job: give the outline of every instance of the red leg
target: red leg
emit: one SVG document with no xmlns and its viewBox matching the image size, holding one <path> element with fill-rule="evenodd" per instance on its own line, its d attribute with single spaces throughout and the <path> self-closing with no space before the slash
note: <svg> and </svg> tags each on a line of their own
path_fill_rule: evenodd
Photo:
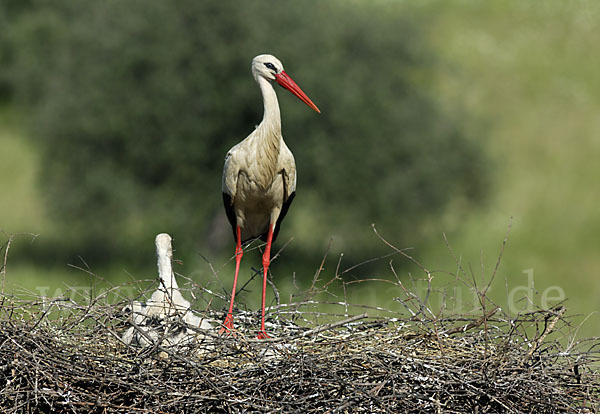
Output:
<svg viewBox="0 0 600 414">
<path fill-rule="evenodd" d="M 264 252 L 262 260 L 264 272 L 263 281 L 262 295 L 261 316 L 261 327 L 257 337 L 260 339 L 265 339 L 270 337 L 266 334 L 265 327 L 265 304 L 266 290 L 268 269 L 270 264 L 270 255 L 273 233 L 273 224 L 271 224 L 268 231 L 266 248 Z"/>
<path fill-rule="evenodd" d="M 220 330 L 219 334 L 228 333 L 233 334 L 233 317 L 232 313 L 237 284 L 237 282 L 240 264 L 243 254 L 243 250 L 241 247 L 241 230 L 238 225 L 236 228 L 236 251 L 235 249 L 236 262 L 235 273 L 233 285 L 229 310 L 225 320 L 223 326 Z"/>
</svg>

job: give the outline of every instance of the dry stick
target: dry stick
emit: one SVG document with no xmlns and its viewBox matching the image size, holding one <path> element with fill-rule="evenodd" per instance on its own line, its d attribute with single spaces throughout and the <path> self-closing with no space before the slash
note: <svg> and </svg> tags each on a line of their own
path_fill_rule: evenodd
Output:
<svg viewBox="0 0 600 414">
<path fill-rule="evenodd" d="M 393 266 L 393 262 L 392 261 L 388 262 L 392 272 L 396 278 L 398 282 L 398 285 L 401 287 L 408 299 L 406 301 L 404 300 L 398 300 L 399 303 L 406 308 L 413 317 L 418 317 L 416 313 L 407 305 L 406 306 L 405 302 L 412 302 L 416 297 L 416 295 L 406 288 L 403 283 L 402 283 Z M 397 298 L 395 299 L 399 299 L 401 298 Z"/>
<path fill-rule="evenodd" d="M 341 281 L 341 285 L 343 290 L 344 296 L 344 302 L 342 303 L 345 308 L 345 315 L 348 316 L 348 309 L 347 294 L 346 287 L 351 284 L 360 283 L 368 281 L 381 281 L 389 283 L 393 283 L 388 280 L 382 279 L 361 279 L 345 282 L 341 276 L 363 265 L 373 262 L 395 255 L 395 252 L 383 256 L 367 260 L 356 264 L 344 270 L 340 273 L 341 262 L 344 254 L 341 253 L 337 263 L 334 276 L 330 280 L 323 284 L 320 291 L 322 292 L 329 293 L 328 287 L 336 281 Z M 332 296 L 336 296 L 335 294 L 331 294 Z"/>
<path fill-rule="evenodd" d="M 507 243 L 508 237 L 512 227 L 512 216 L 511 218 L 503 240 L 501 249 L 497 259 L 496 264 L 489 281 L 483 292 L 477 295 L 481 297 L 482 310 L 484 321 L 484 334 L 486 339 L 485 344 L 485 354 L 487 358 L 489 343 L 488 328 L 487 323 L 485 304 L 486 295 L 494 280 L 496 275 Z"/>
<path fill-rule="evenodd" d="M 71 401 L 66 402 L 57 402 L 57 404 L 69 406 L 70 405 L 86 407 L 101 408 L 107 409 L 107 408 L 123 410 L 129 410 L 139 412 L 147 413 L 151 413 L 168 414 L 164 411 L 155 411 L 154 409 L 138 408 L 130 406 L 118 405 L 113 404 L 109 403 L 98 403 L 97 401 L 93 402 Z"/>
<path fill-rule="evenodd" d="M 177 385 L 169 383 L 170 379 L 164 384 L 158 382 L 158 389 L 155 381 L 161 381 L 160 377 L 149 371 L 141 371 L 142 375 L 146 375 L 146 383 L 152 386 L 152 389 L 142 388 L 145 384 L 133 383 L 130 389 L 134 400 L 133 406 L 143 407 L 138 396 L 152 396 L 156 399 L 161 398 L 155 410 L 161 409 L 168 412 L 180 411 L 193 411 L 193 406 L 200 411 L 199 405 L 204 403 L 197 400 L 203 398 L 215 400 L 211 395 L 217 395 L 229 400 L 230 409 L 248 410 L 265 411 L 281 411 L 284 406 L 290 411 L 304 409 L 305 413 L 316 412 L 316 403 L 321 407 L 321 412 L 328 408 L 333 408 L 345 401 L 350 401 L 358 412 L 366 407 L 381 403 L 381 411 L 396 412 L 402 412 L 408 409 L 406 404 L 410 402 L 409 398 L 414 398 L 413 410 L 434 412 L 440 401 L 447 404 L 441 406 L 442 411 L 455 407 L 451 404 L 455 401 L 460 404 L 465 403 L 458 400 L 466 393 L 462 385 L 457 385 L 457 376 L 462 373 L 465 366 L 458 364 L 453 367 L 452 360 L 448 361 L 448 365 L 444 364 L 437 364 L 435 358 L 420 358 L 412 363 L 426 364 L 427 372 L 416 371 L 406 385 L 402 380 L 408 376 L 401 373 L 404 370 L 397 370 L 397 365 L 390 365 L 388 371 L 382 363 L 388 361 L 398 363 L 399 355 L 410 355 L 411 346 L 415 344 L 402 342 L 397 342 L 397 348 L 389 352 L 387 348 L 378 349 L 379 343 L 374 345 L 374 349 L 351 355 L 347 360 L 355 360 L 349 367 L 343 366 L 342 361 L 336 361 L 329 352 L 329 348 L 322 352 L 315 352 L 314 358 L 306 358 L 306 353 L 299 352 L 297 356 L 292 354 L 286 359 L 282 358 L 274 360 L 264 366 L 257 367 L 253 365 L 247 370 L 248 376 L 239 373 L 239 367 L 226 365 L 222 369 L 223 375 L 219 374 L 219 368 L 212 369 L 206 362 L 200 362 L 198 367 L 204 375 L 212 379 L 218 393 L 208 385 L 200 387 L 202 391 L 198 391 L 197 397 L 189 393 L 174 394 L 168 393 L 163 395 L 186 397 L 188 401 L 181 400 L 181 405 L 175 398 L 171 401 L 165 401 L 161 396 L 161 389 L 173 385 L 177 390 Z M 468 367 L 464 372 L 474 377 L 475 381 L 466 381 L 476 385 L 468 390 L 468 394 L 477 405 L 470 409 L 479 409 L 478 413 L 497 410 L 515 411 L 518 404 L 517 398 L 522 400 L 523 389 L 530 383 L 537 380 L 536 384 L 541 384 L 544 388 L 544 395 L 538 396 L 533 394 L 521 411 L 531 411 L 534 404 L 543 404 L 540 408 L 549 407 L 545 401 L 550 401 L 562 404 L 556 408 L 561 411 L 576 411 L 572 408 L 581 406 L 571 405 L 569 410 L 558 394 L 554 398 L 549 389 L 556 385 L 551 381 L 557 376 L 551 372 L 557 372 L 557 367 L 547 371 L 541 367 L 537 370 L 527 370 L 519 379 L 509 370 L 499 371 L 499 375 L 502 375 L 501 384 L 507 381 L 507 388 L 501 387 L 497 390 L 492 383 L 481 383 L 481 378 L 475 367 L 470 373 Z M 255 375 L 272 390 L 280 384 L 287 388 L 277 396 L 283 396 L 284 400 L 275 397 L 271 400 L 266 400 L 267 394 L 262 394 L 253 393 L 237 398 L 227 384 L 233 384 L 235 388 L 247 389 L 247 378 Z M 303 373 L 302 381 L 306 380 L 306 388 L 310 383 L 311 394 L 315 389 L 323 391 L 320 395 L 317 391 L 317 397 L 312 394 L 301 397 L 293 402 L 291 400 L 298 388 L 290 391 L 282 376 L 289 372 L 291 374 L 297 373 L 296 368 Z M 365 395 L 360 393 L 360 389 L 351 385 L 359 380 L 366 382 L 377 382 L 384 381 L 390 379 L 381 391 L 380 399 L 376 401 Z M 183 387 L 189 388 L 196 370 L 187 369 L 188 374 L 183 374 L 175 367 L 172 371 L 169 365 L 162 368 L 164 361 L 157 366 L 159 372 L 166 373 L 175 380 L 179 380 Z M 433 373 L 437 373 L 440 368 L 446 368 L 438 372 L 448 383 L 441 395 L 448 396 L 447 400 L 442 399 L 436 392 L 438 388 L 432 389 L 428 385 L 443 384 Z M 115 406 L 121 405 L 126 408 L 129 404 L 122 398 L 118 401 L 104 400 L 112 395 L 109 391 L 115 388 L 111 388 L 102 395 L 104 395 L 102 402 L 97 406 L 102 410 L 107 401 L 111 401 Z M 560 383 L 575 394 L 585 397 L 584 387 L 570 387 L 567 379 Z M 518 365 L 528 350 L 523 350 L 518 344 L 515 348 L 511 346 L 511 350 L 520 350 L 517 355 L 506 353 L 510 356 L 517 357 L 516 365 Z M 465 362 L 470 362 L 469 342 L 465 341 L 465 347 L 460 348 L 457 358 L 461 359 L 463 352 L 467 353 Z M 55 403 L 51 399 L 63 401 L 61 393 L 48 397 L 48 405 Z M 537 313 L 534 317 L 546 316 L 548 325 L 552 319 L 553 314 L 543 313 Z M 543 361 L 552 361 L 553 355 L 541 354 Z M 485 396 L 490 399 L 490 403 L 481 401 L 478 395 Z M 276 372 L 276 377 L 270 377 L 269 368 L 274 368 Z M 111 380 L 103 371 L 98 378 Z M 93 365 L 94 370 L 89 375 L 95 375 L 100 367 Z M 71 371 L 69 367 L 65 368 L 71 378 L 76 372 Z M 290 366 L 286 365 L 290 360 L 301 365 Z M 593 394 L 587 393 L 589 400 L 598 394 L 592 390 Z M 429 379 L 421 380 L 416 380 L 415 377 L 425 376 Z M 351 348 L 362 341 L 360 341 L 350 343 Z M 137 382 L 140 376 L 136 375 L 131 378 Z M 293 361 L 294 356 L 300 357 L 300 361 Z M 334 375 L 338 369 L 343 370 L 339 375 Z M 409 363 L 402 366 L 410 370 Z M 335 365 L 323 366 L 324 363 L 330 363 Z M 180 405 L 179 410 L 175 409 L 175 404 Z M 300 404 L 296 403 L 301 399 L 305 401 Z M 201 379 L 197 379 L 198 383 L 205 382 Z M 325 374 L 321 377 L 315 377 L 321 373 Z M 212 405 L 212 409 L 217 410 L 216 405 Z M 393 342 L 402 340 L 392 338 Z M 373 357 L 369 356 L 370 352 L 374 352 Z M 256 385 L 251 385 L 252 389 L 256 389 Z M 13 357 L 9 355 L 9 360 L 12 361 Z M 135 363 L 137 359 L 127 363 Z M 433 399 L 429 398 L 433 391 Z M 342 391 L 345 396 L 339 396 Z M 56 376 L 56 380 L 63 380 Z M 563 391 L 564 387 L 556 391 Z M 301 393 L 307 389 L 300 389 Z M 550 400 L 543 400 L 549 396 Z M 153 380 L 151 385 L 148 379 Z M 110 381 L 106 384 L 115 384 Z M 369 395 L 378 395 L 370 392 Z M 471 337 L 476 339 L 476 334 Z M 422 348 L 417 347 L 417 352 Z M 33 394 L 28 394 L 31 399 Z M 431 370 L 432 375 L 427 374 Z M 365 372 L 365 378 L 361 377 Z M 553 377 L 547 377 L 549 373 Z M 66 383 L 70 383 L 68 377 Z M 124 382 L 116 382 L 120 385 Z M 432 367 L 437 369 L 432 371 Z M 73 398 L 78 396 L 73 394 Z M 464 405 L 460 405 L 465 410 Z M 108 407 L 109 412 L 112 407 Z M 460 411 L 457 406 L 456 411 Z"/>
<path fill-rule="evenodd" d="M 554 314 L 555 315 L 551 322 L 547 326 L 544 330 L 542 334 L 536 339 L 534 346 L 530 350 L 522 361 L 520 366 L 523 366 L 533 354 L 540 346 L 546 337 L 553 329 L 558 320 L 560 319 L 566 310 L 565 306 L 561 306 Z"/>
<path fill-rule="evenodd" d="M 287 246 L 287 245 L 291 243 L 294 239 L 292 236 L 287 242 L 285 242 L 283 246 L 272 256 L 271 261 L 275 261 L 280 255 Z"/>
<path fill-rule="evenodd" d="M 365 260 L 350 267 L 344 270 L 340 275 L 342 275 L 351 271 L 359 267 L 370 263 L 379 261 L 386 258 L 391 257 L 397 254 L 396 252 L 392 252 L 394 253 L 389 253 L 378 257 L 366 260 Z M 402 249 L 405 250 L 410 250 L 408 249 Z"/>
<path fill-rule="evenodd" d="M 485 314 L 485 301 L 486 295 L 492 284 L 498 271 L 501 260 L 507 243 L 508 237 L 512 227 L 512 217 L 511 217 L 505 236 L 502 243 L 501 249 L 498 256 L 495 266 L 487 285 L 481 293 L 477 289 L 478 295 L 484 312 Z M 483 267 L 483 259 L 482 262 Z"/>
<path fill-rule="evenodd" d="M 470 329 L 480 326 L 481 324 L 485 322 L 492 316 L 501 308 L 496 307 L 477 320 L 469 323 L 460 327 L 455 327 L 445 332 L 449 335 L 460 332 L 465 332 Z"/>
<path fill-rule="evenodd" d="M 220 284 L 220 286 L 224 293 L 224 295 L 217 294 L 212 292 L 206 288 L 200 287 L 202 290 L 219 297 L 224 300 L 227 300 L 225 296 L 229 296 L 226 288 L 214 267 L 210 261 L 203 254 L 199 252 L 199 256 L 207 263 L 212 273 L 213 278 Z M 260 248 L 258 246 L 250 248 L 253 242 L 252 240 L 244 246 L 244 254 Z M 234 255 L 226 262 L 221 266 L 219 271 L 227 266 L 227 264 L 233 260 L 237 256 Z M 246 282 L 238 291 L 241 292 L 245 286 L 252 281 L 256 274 L 254 274 L 251 279 Z M 254 268 L 253 272 L 257 272 Z"/>
<path fill-rule="evenodd" d="M 427 269 L 419 262 L 411 256 L 405 253 L 405 249 L 399 249 L 390 243 L 381 236 L 378 232 L 374 224 L 371 224 L 372 228 L 374 232 L 380 240 L 395 251 L 403 256 L 408 259 L 416 265 L 424 272 L 428 275 L 432 273 Z"/>
<path fill-rule="evenodd" d="M 221 283 L 221 287 L 225 292 L 225 287 L 224 285 L 218 276 L 218 272 L 215 269 L 210 261 L 205 256 L 200 253 L 198 253 L 201 258 L 207 263 L 210 269 L 215 280 L 216 280 Z"/>
<path fill-rule="evenodd" d="M 196 363 L 189 358 L 185 358 L 177 354 L 177 353 L 166 347 L 164 347 L 157 341 L 153 350 L 154 351 L 160 351 L 164 352 L 172 358 L 180 361 L 190 366 L 205 380 L 209 387 L 213 389 L 217 394 L 223 397 L 223 392 L 214 384 L 212 380 L 205 375 L 200 369 L 200 365 Z M 141 334 L 153 344 L 152 338 L 137 325 L 132 321 L 131 322 L 133 327 Z M 235 391 L 242 395 L 247 395 L 243 391 L 238 388 L 233 386 L 233 384 L 229 384 Z"/>
<path fill-rule="evenodd" d="M 332 244 L 334 239 L 330 239 L 325 253 L 321 262 L 318 269 L 317 269 L 313 278 L 309 292 L 311 292 L 315 287 L 317 282 L 318 282 L 320 274 L 324 268 L 325 262 L 331 249 Z"/>
<path fill-rule="evenodd" d="M 342 252 L 339 257 L 337 265 L 335 270 L 335 274 L 334 278 L 325 285 L 326 290 L 327 286 L 335 280 L 340 280 L 343 292 L 344 298 L 344 308 L 345 312 L 344 313 L 347 318 L 348 314 L 348 303 L 346 287 L 346 282 L 340 277 L 340 273 L 339 273 L 344 253 Z"/>
<path fill-rule="evenodd" d="M 301 334 L 293 336 L 290 338 L 300 337 L 304 337 L 322 332 L 331 329 L 339 327 L 349 323 L 369 317 L 367 313 L 356 315 L 346 319 L 332 323 L 325 324 L 301 333 Z M 279 338 L 253 339 L 247 339 L 243 342 L 261 344 L 282 342 L 282 341 L 290 339 L 287 337 L 283 337 Z"/>
<path fill-rule="evenodd" d="M 309 336 L 310 335 L 315 334 L 331 329 L 359 320 L 363 319 L 368 317 L 367 312 L 362 314 L 353 316 L 344 320 L 333 323 L 326 324 L 310 330 L 306 331 L 301 334 L 301 337 Z"/>
<path fill-rule="evenodd" d="M 3 297 L 2 304 L 4 303 L 4 298 L 5 284 L 7 263 L 8 257 L 8 253 L 14 238 L 19 236 L 26 235 L 31 236 L 32 238 L 31 242 L 35 241 L 39 234 L 29 233 L 20 233 L 16 234 L 12 234 L 8 236 L 8 240 L 4 245 L 0 247 L 0 252 L 3 248 L 5 249 L 2 268 L 0 269 L 0 273 L 2 276 L 1 289 L 1 293 Z M 8 235 L 3 231 L 1 232 Z"/>
<path fill-rule="evenodd" d="M 347 271 L 345 271 L 340 274 L 339 271 L 341 265 L 341 261 L 343 256 L 343 253 L 341 253 L 339 258 L 338 261 L 335 272 L 334 277 L 327 282 L 322 286 L 322 291 L 327 292 L 327 288 L 334 282 L 337 280 L 341 280 L 343 282 L 342 278 L 340 276 L 346 272 Z"/>
<path fill-rule="evenodd" d="M 420 304 L 420 308 L 419 310 L 427 320 L 425 309 L 435 318 L 435 314 L 428 308 L 426 304 L 429 298 L 431 291 L 431 282 L 433 278 L 431 272 L 427 268 L 414 258 L 406 253 L 404 251 L 408 249 L 400 249 L 393 245 L 381 236 L 378 232 L 374 224 L 371 224 L 372 228 L 374 232 L 381 241 L 396 252 L 400 254 L 409 260 L 416 265 L 427 275 L 427 279 L 428 287 L 425 298 L 423 300 L 419 300 Z"/>
<path fill-rule="evenodd" d="M 280 306 L 280 295 L 278 290 L 275 285 L 270 278 L 267 278 L 267 281 L 271 287 L 273 291 L 275 299 L 275 303 Z M 293 241 L 293 237 L 292 237 L 270 258 L 271 262 L 275 261 L 286 247 L 287 245 Z M 269 269 L 269 276 L 273 277 L 272 276 L 271 269 Z"/>
<path fill-rule="evenodd" d="M 3 295 L 2 304 L 4 301 L 4 292 L 5 286 L 6 272 L 8 253 L 11 243 L 13 239 L 13 235 L 10 235 L 9 238 L 6 243 L 2 246 L 5 250 L 4 259 L 2 269 L 0 270 L 0 274 L 2 274 L 2 279 L 1 294 Z"/>
<path fill-rule="evenodd" d="M 316 284 L 319 279 L 320 274 L 323 269 L 331 247 L 333 239 L 329 239 L 329 243 L 323 258 L 318 268 L 315 273 L 309 289 L 304 293 L 303 298 L 301 302 L 312 299 L 316 293 L 315 290 Z M 298 311 L 299 307 L 295 310 Z"/>
<path fill-rule="evenodd" d="M 415 259 L 411 256 L 405 253 L 404 250 L 399 249 L 390 243 L 386 240 L 378 233 L 376 228 L 374 224 L 372 224 L 372 228 L 375 233 L 381 241 L 382 241 L 388 246 L 403 256 L 408 259 L 420 268 L 427 276 L 427 282 L 428 286 L 426 295 L 424 299 L 420 301 L 420 307 L 419 311 L 427 320 L 425 309 L 434 317 L 432 321 L 435 335 L 438 341 L 439 348 L 443 353 L 443 348 L 441 339 L 439 335 L 438 327 L 435 321 L 436 317 L 435 313 L 430 310 L 426 305 L 429 299 L 431 293 L 432 287 L 431 282 L 433 278 L 431 273 L 428 269 Z"/>
<path fill-rule="evenodd" d="M 276 260 L 287 246 L 289 244 L 295 239 L 292 236 L 270 259 L 271 263 Z M 271 287 L 274 293 L 275 298 L 277 305 L 280 305 L 280 297 L 279 292 L 275 285 L 271 279 L 267 278 L 267 281 Z M 252 280 L 257 276 L 260 271 L 254 268 L 251 269 L 255 272 L 251 279 L 242 287 L 244 287 Z M 269 268 L 269 275 L 272 276 L 271 270 Z M 259 251 L 263 252 L 259 247 Z M 263 246 L 267 245 L 265 243 Z"/>
<path fill-rule="evenodd" d="M 495 278 L 507 243 L 508 237 L 512 227 L 512 218 L 511 216 L 509 223 L 501 248 L 500 252 L 490 279 L 486 287 L 481 292 L 477 287 L 477 283 L 473 272 L 471 268 L 471 276 L 473 285 L 483 312 L 482 321 L 484 325 L 484 334 L 486 339 L 485 346 L 485 350 L 486 356 L 488 349 L 488 332 L 486 306 L 486 295 L 492 284 Z M 457 264 L 458 268 L 456 277 L 459 279 L 458 274 L 460 271 L 466 278 L 468 275 L 450 245 L 445 233 L 442 234 L 446 245 L 452 256 Z M 483 258 L 481 259 L 482 271 L 483 276 Z M 497 307 L 493 310 L 492 315 L 499 308 Z M 466 285 L 467 285 L 465 281 L 461 280 Z"/>
<path fill-rule="evenodd" d="M 456 279 L 461 281 L 462 284 L 466 286 L 471 286 L 466 282 L 466 278 L 469 276 L 468 275 L 462 264 L 462 258 L 457 257 L 449 242 L 445 233 L 442 233 L 445 244 L 451 255 L 457 265 L 457 268 Z M 465 279 L 459 277 L 460 272 L 461 273 L 463 274 Z"/>
<path fill-rule="evenodd" d="M 502 245 L 496 264 L 493 272 L 486 288 L 485 289 L 484 293 L 487 292 L 491 285 L 496 275 L 499 268 L 500 263 L 507 243 L 508 237 L 512 227 L 512 218 L 511 216 L 509 223 Z"/>
</svg>

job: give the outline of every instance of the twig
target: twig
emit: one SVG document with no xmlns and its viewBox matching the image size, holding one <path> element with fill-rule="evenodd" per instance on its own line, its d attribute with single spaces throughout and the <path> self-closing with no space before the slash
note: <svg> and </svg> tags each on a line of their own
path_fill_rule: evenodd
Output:
<svg viewBox="0 0 600 414">
<path fill-rule="evenodd" d="M 322 332 L 331 329 L 345 325 L 349 323 L 357 321 L 368 317 L 369 316 L 365 313 L 353 316 L 344 320 L 333 323 L 326 324 L 309 330 L 302 333 L 301 337 L 304 337 Z"/>
<path fill-rule="evenodd" d="M 23 233 L 13 234 L 7 235 L 3 230 L 2 233 L 8 236 L 8 240 L 0 247 L 0 253 L 4 248 L 4 254 L 2 267 L 0 269 L 0 274 L 2 275 L 1 290 L 1 294 L 4 295 L 5 291 L 6 269 L 7 269 L 8 255 L 13 240 L 17 237 L 26 235 L 32 237 L 31 243 L 33 243 L 40 234 L 28 233 Z"/>
<path fill-rule="evenodd" d="M 521 362 L 521 366 L 523 366 L 540 346 L 548 334 L 552 332 L 556 323 L 562 316 L 565 313 L 566 309 L 564 306 L 562 306 L 554 312 L 551 312 L 555 315 L 550 322 L 545 328 L 541 335 L 537 338 L 534 344 Z"/>
<path fill-rule="evenodd" d="M 455 333 L 464 332 L 473 328 L 479 327 L 483 323 L 493 316 L 500 308 L 496 307 L 478 319 L 467 324 L 459 327 L 455 327 L 448 330 L 446 334 L 450 335 Z"/>
</svg>

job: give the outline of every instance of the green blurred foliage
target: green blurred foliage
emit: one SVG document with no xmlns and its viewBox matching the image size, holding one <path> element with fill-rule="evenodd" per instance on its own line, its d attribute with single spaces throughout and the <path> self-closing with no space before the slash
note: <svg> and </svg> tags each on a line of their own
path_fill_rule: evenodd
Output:
<svg viewBox="0 0 600 414">
<path fill-rule="evenodd" d="M 455 199 L 480 200 L 486 183 L 485 160 L 477 141 L 461 130 L 461 115 L 442 111 L 429 91 L 436 63 L 419 28 L 424 22 L 404 16 L 401 4 L 335 1 L 178 1 L 119 0 L 93 1 L 32 1 L 18 10 L 0 7 L 0 16 L 12 15 L 5 35 L 0 39 L 10 51 L 0 83 L 10 86 L 10 94 L 27 109 L 33 134 L 43 148 L 42 187 L 60 230 L 52 246 L 108 263 L 116 254 L 131 261 L 146 259 L 154 234 L 167 231 L 176 238 L 180 258 L 200 251 L 230 255 L 233 244 L 221 204 L 220 177 L 225 151 L 246 136 L 262 116 L 260 93 L 250 74 L 250 60 L 259 53 L 273 53 L 323 112 L 318 116 L 280 88 L 284 138 L 294 153 L 298 168 L 298 192 L 280 238 L 296 237 L 286 252 L 286 261 L 301 267 L 305 258 L 314 258 L 304 265 L 313 270 L 330 236 L 335 238 L 335 249 L 360 258 L 372 257 L 378 247 L 370 233 L 370 223 L 375 223 L 402 244 L 415 244 L 424 227 Z"/>
</svg>

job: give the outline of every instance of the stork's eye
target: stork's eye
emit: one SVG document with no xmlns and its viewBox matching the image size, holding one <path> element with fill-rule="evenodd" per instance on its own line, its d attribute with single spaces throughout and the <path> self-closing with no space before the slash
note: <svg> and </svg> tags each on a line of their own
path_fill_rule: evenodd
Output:
<svg viewBox="0 0 600 414">
<path fill-rule="evenodd" d="M 276 72 L 277 72 L 277 70 L 275 66 L 271 63 L 264 63 L 264 64 L 267 68 Z"/>
</svg>

